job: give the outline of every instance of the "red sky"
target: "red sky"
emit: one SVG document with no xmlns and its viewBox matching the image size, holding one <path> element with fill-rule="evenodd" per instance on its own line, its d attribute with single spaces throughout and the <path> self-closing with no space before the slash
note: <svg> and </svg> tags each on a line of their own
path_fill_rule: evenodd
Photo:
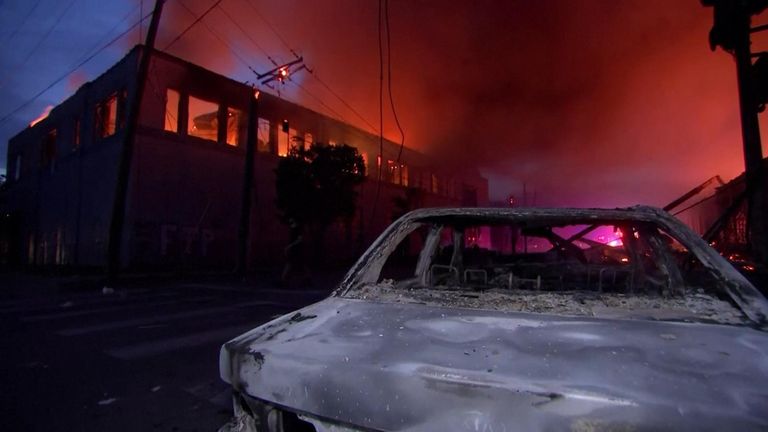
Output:
<svg viewBox="0 0 768 432">
<path fill-rule="evenodd" d="M 535 189 L 537 205 L 613 206 L 640 203 L 663 205 L 716 173 L 729 180 L 743 170 L 734 63 L 728 53 L 710 51 L 707 38 L 713 14 L 697 0 L 542 0 L 456 1 L 434 0 L 390 0 L 392 86 L 397 111 L 406 133 L 406 145 L 435 154 L 442 162 L 474 165 L 490 178 L 492 198 L 521 193 L 524 181 L 530 194 Z M 266 53 L 280 62 L 293 58 L 288 49 L 268 26 L 273 25 L 290 46 L 303 55 L 318 76 L 374 125 L 378 125 L 379 69 L 377 7 L 376 0 L 226 0 L 203 21 L 231 46 L 226 46 L 203 25 L 198 25 L 168 51 L 239 80 L 254 80 L 245 64 L 261 71 L 271 68 Z M 181 5 L 200 15 L 213 0 L 168 0 L 157 45 L 162 48 L 194 19 Z M 370 129 L 314 79 L 302 71 L 293 78 L 353 124 Z M 281 89 L 281 95 L 320 111 L 329 111 L 291 82 Z M 389 139 L 400 141 L 389 108 L 385 106 L 385 134 Z M 233 17 L 263 49 L 257 48 L 221 10 Z M 121 41 L 124 50 L 136 43 L 139 34 Z M 757 41 L 754 50 L 768 49 L 768 40 Z M 124 0 L 119 3 L 134 7 L 141 0 Z M 146 0 L 143 7 L 146 12 L 153 2 Z M 78 83 L 84 74 L 69 80 Z M 764 132 L 768 126 L 761 118 Z"/>
</svg>

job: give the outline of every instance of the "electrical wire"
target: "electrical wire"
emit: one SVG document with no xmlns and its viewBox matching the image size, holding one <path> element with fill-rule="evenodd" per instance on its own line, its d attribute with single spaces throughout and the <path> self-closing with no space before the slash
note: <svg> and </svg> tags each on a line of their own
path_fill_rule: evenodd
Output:
<svg viewBox="0 0 768 432">
<path fill-rule="evenodd" d="M 384 164 L 383 157 L 383 93 L 384 71 L 383 46 L 382 35 L 382 14 L 383 0 L 378 0 L 378 43 L 379 65 L 379 150 L 379 154 L 377 158 L 377 178 L 376 189 L 370 217 L 371 225 L 373 225 L 381 190 L 382 174 Z"/>
<path fill-rule="evenodd" d="M 5 45 L 10 44 L 16 35 L 19 31 L 26 23 L 29 18 L 34 12 L 40 4 L 42 2 L 39 0 L 37 0 L 33 6 L 24 17 L 18 27 L 12 31 L 7 40 L 2 44 Z"/>
<path fill-rule="evenodd" d="M 333 117 L 345 123 L 349 122 L 341 113 L 332 107 L 321 98 L 299 83 L 289 78 L 289 82 L 295 85 L 302 91 L 308 95 L 313 99 Z M 219 11 L 243 33 L 268 59 L 273 65 L 278 66 L 276 61 L 237 21 L 224 7 L 223 4 L 219 6 Z M 323 81 L 315 75 L 313 70 L 305 67 L 312 77 L 320 83 L 335 97 L 375 132 L 376 128 L 369 122 L 356 110 Z M 295 50 L 291 49 L 277 31 L 255 7 L 249 3 L 249 5 L 284 43 L 293 54 L 296 54 Z M 241 56 L 237 56 L 250 70 L 258 75 L 258 73 L 243 60 Z M 228 44 L 224 42 L 233 52 L 237 51 Z"/>
<path fill-rule="evenodd" d="M 302 85 L 296 81 L 290 80 L 291 83 L 295 84 L 298 88 L 302 90 L 314 99 L 321 105 L 328 110 L 333 114 L 340 120 L 344 122 L 348 122 L 343 116 L 328 105 L 320 98 L 311 92 Z"/>
<path fill-rule="evenodd" d="M 2 83 L 0 83 L 0 89 L 4 88 L 10 80 L 10 77 L 17 74 L 17 73 L 41 47 L 51 34 L 61 23 L 63 18 L 72 7 L 77 0 L 71 0 L 64 10 L 59 14 L 36 44 L 31 50 L 27 51 L 26 55 L 22 61 L 14 67 L 9 69 L 3 78 Z"/>
<path fill-rule="evenodd" d="M 391 43 L 389 19 L 389 0 L 384 0 L 384 17 L 386 32 L 387 60 L 387 75 L 388 83 L 387 83 L 390 105 L 395 122 L 401 136 L 401 141 L 397 159 L 397 164 L 400 164 L 405 141 L 405 134 L 398 117 L 395 106 L 392 90 L 391 53 Z"/>
<path fill-rule="evenodd" d="M 283 44 L 296 58 L 301 57 L 297 53 L 287 42 L 272 24 L 260 13 L 251 0 L 246 0 L 246 3 L 250 6 L 263 22 L 267 25 Z"/>
<path fill-rule="evenodd" d="M 14 115 L 31 104 L 33 102 L 39 97 L 60 82 L 68 77 L 78 69 L 91 60 L 105 49 L 112 45 L 135 29 L 138 25 L 146 19 L 151 17 L 151 12 L 143 17 L 137 22 L 105 44 L 95 52 L 87 57 L 82 61 L 52 82 L 32 97 L 10 112 L 0 119 L 0 126 Z"/>
<path fill-rule="evenodd" d="M 354 114 L 368 126 L 372 132 L 377 133 L 377 128 L 372 124 L 363 116 L 350 104 L 339 95 L 329 86 L 315 74 L 313 70 L 309 70 L 310 75 L 320 83 L 323 87 L 343 104 Z"/>
<path fill-rule="evenodd" d="M 227 48 L 231 51 L 236 58 L 245 66 L 253 72 L 256 73 L 256 72 L 244 58 L 235 50 L 233 46 L 229 43 L 219 34 L 210 27 L 206 22 L 202 22 L 206 29 Z M 180 1 L 178 3 L 191 15 L 196 19 L 193 25 L 201 21 L 202 17 L 198 17 L 195 13 Z"/>
<path fill-rule="evenodd" d="M 258 74 L 254 69 L 234 47 L 222 36 L 204 21 L 202 22 L 206 29 L 224 45 L 228 48 L 239 61 L 253 73 Z M 343 115 L 331 107 L 320 98 L 296 81 L 288 80 L 294 84 L 301 90 L 315 100 L 323 107 L 330 112 L 330 114 L 339 120 L 347 122 Z M 224 10 L 222 6 L 219 6 L 219 10 L 237 27 L 248 36 L 244 29 L 235 21 L 233 17 Z M 199 17 L 185 5 L 181 2 L 178 3 L 192 15 L 196 18 L 196 22 L 200 22 Z M 255 44 L 270 61 L 274 62 L 273 58 L 262 48 Z"/>
<path fill-rule="evenodd" d="M 132 10 L 127 13 L 111 28 L 88 49 L 82 55 L 76 62 L 80 62 L 94 51 L 98 49 L 102 42 L 108 38 L 118 27 L 122 25 L 139 9 L 135 6 Z M 143 15 L 143 11 L 138 11 L 140 12 L 139 17 Z"/>
<path fill-rule="evenodd" d="M 204 13 L 197 18 L 175 38 L 168 44 L 166 46 L 163 50 L 166 51 L 174 44 L 179 40 L 190 30 L 196 25 L 200 22 L 217 6 L 221 3 L 222 0 L 216 0 Z"/>
<path fill-rule="evenodd" d="M 370 122 L 357 110 L 337 93 L 316 74 L 313 69 L 307 68 L 307 70 L 310 74 L 310 76 L 323 86 L 329 93 L 337 99 L 351 112 L 368 126 L 372 132 L 376 133 L 376 127 Z M 297 58 L 300 57 L 296 51 L 291 46 L 272 23 L 262 14 L 258 10 L 251 0 L 246 0 L 246 2 L 258 17 L 266 24 L 285 47 L 289 51 Z M 278 65 L 268 54 L 267 56 L 276 66 Z M 236 20 L 230 19 L 234 22 Z M 263 52 L 267 53 L 262 49 Z"/>
<path fill-rule="evenodd" d="M 254 45 L 258 49 L 267 57 L 274 66 L 280 66 L 267 52 L 241 25 L 227 12 L 223 5 L 218 8 Z"/>
</svg>

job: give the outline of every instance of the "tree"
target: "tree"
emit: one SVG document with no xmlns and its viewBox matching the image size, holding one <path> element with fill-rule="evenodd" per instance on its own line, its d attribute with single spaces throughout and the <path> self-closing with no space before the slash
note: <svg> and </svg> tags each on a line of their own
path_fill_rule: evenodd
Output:
<svg viewBox="0 0 768 432">
<path fill-rule="evenodd" d="M 292 219 L 301 227 L 310 230 L 315 239 L 316 257 L 320 257 L 324 235 L 330 225 L 340 220 L 350 221 L 354 217 L 358 194 L 356 187 L 365 180 L 365 163 L 356 148 L 346 145 L 331 146 L 315 143 L 309 149 L 299 148 L 292 149 L 288 156 L 280 159 L 276 169 L 276 202 L 282 223 L 289 224 Z"/>
</svg>

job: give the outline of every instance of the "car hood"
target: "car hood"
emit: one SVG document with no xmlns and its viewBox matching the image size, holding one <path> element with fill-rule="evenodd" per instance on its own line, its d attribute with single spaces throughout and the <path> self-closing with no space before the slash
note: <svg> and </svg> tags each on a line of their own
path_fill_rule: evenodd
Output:
<svg viewBox="0 0 768 432">
<path fill-rule="evenodd" d="M 574 318 L 529 313 L 512 313 L 433 307 L 415 304 L 379 303 L 333 297 L 255 329 L 223 345 L 220 356 L 221 377 L 243 393 L 303 413 L 376 430 L 467 430 L 478 431 L 698 429 L 703 430 L 765 430 L 768 426 L 768 334 L 751 328 L 706 324 Z"/>
</svg>

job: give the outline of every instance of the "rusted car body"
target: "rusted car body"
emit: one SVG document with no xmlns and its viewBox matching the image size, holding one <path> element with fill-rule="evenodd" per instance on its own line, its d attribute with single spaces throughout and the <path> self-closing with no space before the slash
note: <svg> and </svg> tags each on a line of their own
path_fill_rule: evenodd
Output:
<svg viewBox="0 0 768 432">
<path fill-rule="evenodd" d="M 220 377 L 233 386 L 235 415 L 222 431 L 545 431 L 768 430 L 768 301 L 707 244 L 673 217 L 653 207 L 635 207 L 627 209 L 431 209 L 414 211 L 398 220 L 368 249 L 329 298 L 261 326 L 223 345 L 220 355 Z M 607 226 L 622 234 L 621 241 L 600 242 L 595 230 Z M 388 263 L 405 262 L 408 255 L 415 256 L 405 272 Z M 384 274 L 391 270 L 405 277 L 389 279 Z"/>
</svg>

